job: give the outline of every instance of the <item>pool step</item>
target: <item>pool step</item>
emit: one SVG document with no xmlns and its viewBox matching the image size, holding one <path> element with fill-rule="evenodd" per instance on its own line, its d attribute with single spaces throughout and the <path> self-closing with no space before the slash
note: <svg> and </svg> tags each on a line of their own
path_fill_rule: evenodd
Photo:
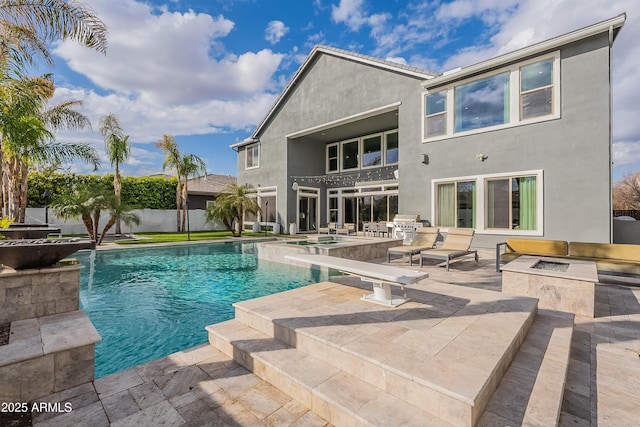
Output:
<svg viewBox="0 0 640 427">
<path fill-rule="evenodd" d="M 527 337 L 488 404 L 485 412 L 478 425 L 489 426 L 521 425 L 534 426 L 551 426 L 558 425 L 570 359 L 571 343 L 573 335 L 574 314 L 548 310 L 539 310 L 536 320 L 532 326 Z"/>
<path fill-rule="evenodd" d="M 258 331 L 235 320 L 225 322 L 207 327 L 210 343 L 261 378 L 271 383 L 334 425 L 370 426 L 391 425 L 423 425 L 447 427 L 451 425 L 420 409 L 334 366 Z"/>
<path fill-rule="evenodd" d="M 324 282 L 303 288 L 235 304 L 237 322 L 249 328 L 242 342 L 246 343 L 252 333 L 258 333 L 313 357 L 428 413 L 452 425 L 471 426 L 476 424 L 534 321 L 537 309 L 537 299 L 516 296 L 434 282 L 429 283 L 428 292 L 416 289 L 407 289 L 412 301 L 400 307 L 392 309 L 361 301 L 362 294 L 371 290 L 332 282 Z M 227 349 L 219 348 L 233 354 L 233 345 L 229 341 Z"/>
</svg>

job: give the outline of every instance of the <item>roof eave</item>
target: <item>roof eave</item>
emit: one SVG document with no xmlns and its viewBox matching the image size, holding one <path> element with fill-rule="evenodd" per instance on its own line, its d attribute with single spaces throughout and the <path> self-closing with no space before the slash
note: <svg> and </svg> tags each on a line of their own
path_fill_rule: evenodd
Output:
<svg viewBox="0 0 640 427">
<path fill-rule="evenodd" d="M 626 20 L 626 12 L 615 17 L 571 32 L 535 44 L 504 54 L 470 66 L 423 81 L 421 85 L 425 88 L 439 86 L 454 81 L 509 63 L 540 53 L 558 48 L 565 45 L 608 31 L 613 32 L 611 42 L 613 42 L 618 31 L 624 24 Z"/>
</svg>

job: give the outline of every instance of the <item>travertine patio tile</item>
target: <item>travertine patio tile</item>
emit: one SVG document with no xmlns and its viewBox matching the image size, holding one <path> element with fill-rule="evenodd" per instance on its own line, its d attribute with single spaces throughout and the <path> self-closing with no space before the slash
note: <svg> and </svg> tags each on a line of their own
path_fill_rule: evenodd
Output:
<svg viewBox="0 0 640 427">
<path fill-rule="evenodd" d="M 137 404 L 133 397 L 128 390 L 126 390 L 104 397 L 101 400 L 105 411 L 111 423 L 121 419 L 125 418 L 128 416 L 138 412 L 142 409 Z"/>
<path fill-rule="evenodd" d="M 97 402 L 90 405 L 59 415 L 53 417 L 42 421 L 38 421 L 34 420 L 33 427 L 52 427 L 69 426 L 104 427 L 109 427 L 109 421 L 102 406 L 101 402 Z"/>
<path fill-rule="evenodd" d="M 140 365 L 138 365 L 133 368 L 139 376 L 139 377 L 145 381 L 150 381 L 156 378 L 164 376 L 175 372 L 189 365 L 183 360 L 183 359 L 174 355 L 169 355 L 169 356 L 151 361 Z"/>
<path fill-rule="evenodd" d="M 257 377 L 243 367 L 240 367 L 228 372 L 225 376 L 217 378 L 214 381 L 227 393 L 235 399 L 245 391 L 254 386 L 260 381 Z"/>
<path fill-rule="evenodd" d="M 184 420 L 189 426 L 208 427 L 221 426 L 225 425 L 212 408 L 202 401 L 196 401 L 189 405 L 177 408 L 178 412 Z"/>
<path fill-rule="evenodd" d="M 255 427 L 265 426 L 266 424 L 240 403 L 236 401 L 217 408 L 214 411 L 224 425 L 237 426 L 257 426 Z"/>
<path fill-rule="evenodd" d="M 96 390 L 101 398 L 123 391 L 141 384 L 144 382 L 133 367 L 129 369 L 125 370 L 97 379 L 94 383 Z"/>
<path fill-rule="evenodd" d="M 142 409 L 145 409 L 156 404 L 157 404 L 166 399 L 162 392 L 153 381 L 148 381 L 133 387 L 128 390 L 138 406 Z"/>
<path fill-rule="evenodd" d="M 168 401 L 164 401 L 155 405 L 145 409 L 127 417 L 116 421 L 111 424 L 112 427 L 132 427 L 155 426 L 159 425 L 159 422 L 167 426 L 182 426 L 186 424 L 184 420 L 173 406 Z"/>
<path fill-rule="evenodd" d="M 238 401 L 245 407 L 251 411 L 257 418 L 263 420 L 283 406 L 266 394 L 253 387 L 242 394 L 238 397 Z"/>
</svg>

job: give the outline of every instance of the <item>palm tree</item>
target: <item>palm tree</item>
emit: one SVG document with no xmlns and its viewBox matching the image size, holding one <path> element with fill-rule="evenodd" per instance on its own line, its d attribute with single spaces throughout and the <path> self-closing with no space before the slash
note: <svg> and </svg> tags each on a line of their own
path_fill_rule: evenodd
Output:
<svg viewBox="0 0 640 427">
<path fill-rule="evenodd" d="M 109 157 L 112 166 L 115 166 L 114 183 L 114 190 L 117 205 L 121 202 L 121 178 L 119 165 L 127 160 L 130 154 L 131 148 L 129 141 L 129 136 L 125 135 L 116 116 L 111 113 L 100 118 L 100 131 L 105 140 L 105 148 Z M 116 227 L 115 234 L 121 234 L 121 221 L 117 219 L 115 225 Z"/>
<path fill-rule="evenodd" d="M 100 245 L 107 233 L 113 226 L 117 220 L 121 220 L 127 225 L 140 224 L 140 219 L 137 214 L 130 212 L 130 208 L 116 201 L 115 194 L 101 184 L 96 185 L 81 185 L 75 190 L 61 195 L 52 203 L 51 207 L 56 215 L 63 220 L 76 219 L 80 218 L 85 226 L 89 237 Z M 99 231 L 99 223 L 104 210 L 109 210 L 109 219 L 100 233 Z"/>
<path fill-rule="evenodd" d="M 196 176 L 200 172 L 206 173 L 206 166 L 203 160 L 196 155 L 187 153 L 185 154 L 180 152 L 174 137 L 170 135 L 163 135 L 163 139 L 155 144 L 165 152 L 165 160 L 163 164 L 163 170 L 171 169 L 175 170 L 178 178 L 176 190 L 177 232 L 185 232 L 188 191 L 188 180 L 190 176 Z"/>
<path fill-rule="evenodd" d="M 24 222 L 27 199 L 28 172 L 31 165 L 39 164 L 67 162 L 77 158 L 93 164 L 95 169 L 99 163 L 95 150 L 87 144 L 79 143 L 62 144 L 55 141 L 52 130 L 61 129 L 81 129 L 91 126 L 88 118 L 75 110 L 76 106 L 81 105 L 80 101 L 67 101 L 52 107 L 47 105 L 54 92 L 54 84 L 49 74 L 42 77 L 28 78 L 24 77 L 17 80 L 11 80 L 10 84 L 0 84 L 0 178 L 2 191 L 0 200 L 4 214 L 13 217 L 19 222 Z"/>
<path fill-rule="evenodd" d="M 250 196 L 252 192 L 247 185 L 238 186 L 237 184 L 231 184 L 225 188 L 221 194 L 207 210 L 206 218 L 207 222 L 220 221 L 229 229 L 232 222 L 235 221 L 237 225 L 237 230 L 231 229 L 234 236 L 241 237 L 243 226 L 244 213 L 256 214 L 261 210 L 255 198 Z"/>
<path fill-rule="evenodd" d="M 2 40 L 0 44 L 0 68 L 4 74 L 9 71 L 19 75 L 35 64 L 38 59 L 42 59 L 48 64 L 53 65 L 53 60 L 50 51 L 50 42 L 57 40 L 72 40 L 78 42 L 87 47 L 105 54 L 107 46 L 107 29 L 105 25 L 88 6 L 73 0 L 0 0 L 0 36 Z"/>
</svg>

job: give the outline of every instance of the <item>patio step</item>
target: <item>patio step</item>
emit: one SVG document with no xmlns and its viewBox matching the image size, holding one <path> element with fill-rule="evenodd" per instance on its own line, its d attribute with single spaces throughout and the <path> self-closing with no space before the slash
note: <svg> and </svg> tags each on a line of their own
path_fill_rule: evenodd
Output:
<svg viewBox="0 0 640 427">
<path fill-rule="evenodd" d="M 525 341 L 510 366 L 480 420 L 479 425 L 487 427 L 492 426 L 518 425 L 537 426 L 553 426 L 558 425 L 569 364 L 574 322 L 574 314 L 549 310 L 539 310 L 538 315 Z"/>
<path fill-rule="evenodd" d="M 35 318 L 17 320 L 11 321 L 11 332 L 8 344 L 0 346 L 0 376 L 2 383 L 0 390 L 0 402 L 25 402 L 94 380 L 94 346 L 101 338 L 89 319 L 83 311 L 79 310 Z"/>
<path fill-rule="evenodd" d="M 430 426 L 452 427 L 450 424 L 334 366 L 258 331 L 235 320 L 225 322 L 207 327 L 210 343 L 261 378 L 275 386 L 336 426 L 379 426 L 383 425 Z"/>
<path fill-rule="evenodd" d="M 360 300 L 363 289 L 332 282 L 324 282 L 303 288 L 235 304 L 236 314 L 235 320 L 254 331 L 298 350 L 400 399 L 453 425 L 471 426 L 476 424 L 510 363 L 517 352 L 535 318 L 537 307 L 537 299 L 510 296 L 483 290 L 473 290 L 443 283 L 429 283 L 428 293 L 414 289 L 407 290 L 414 301 L 395 309 L 383 308 Z M 229 343 L 226 351 L 232 354 L 233 350 Z"/>
</svg>

